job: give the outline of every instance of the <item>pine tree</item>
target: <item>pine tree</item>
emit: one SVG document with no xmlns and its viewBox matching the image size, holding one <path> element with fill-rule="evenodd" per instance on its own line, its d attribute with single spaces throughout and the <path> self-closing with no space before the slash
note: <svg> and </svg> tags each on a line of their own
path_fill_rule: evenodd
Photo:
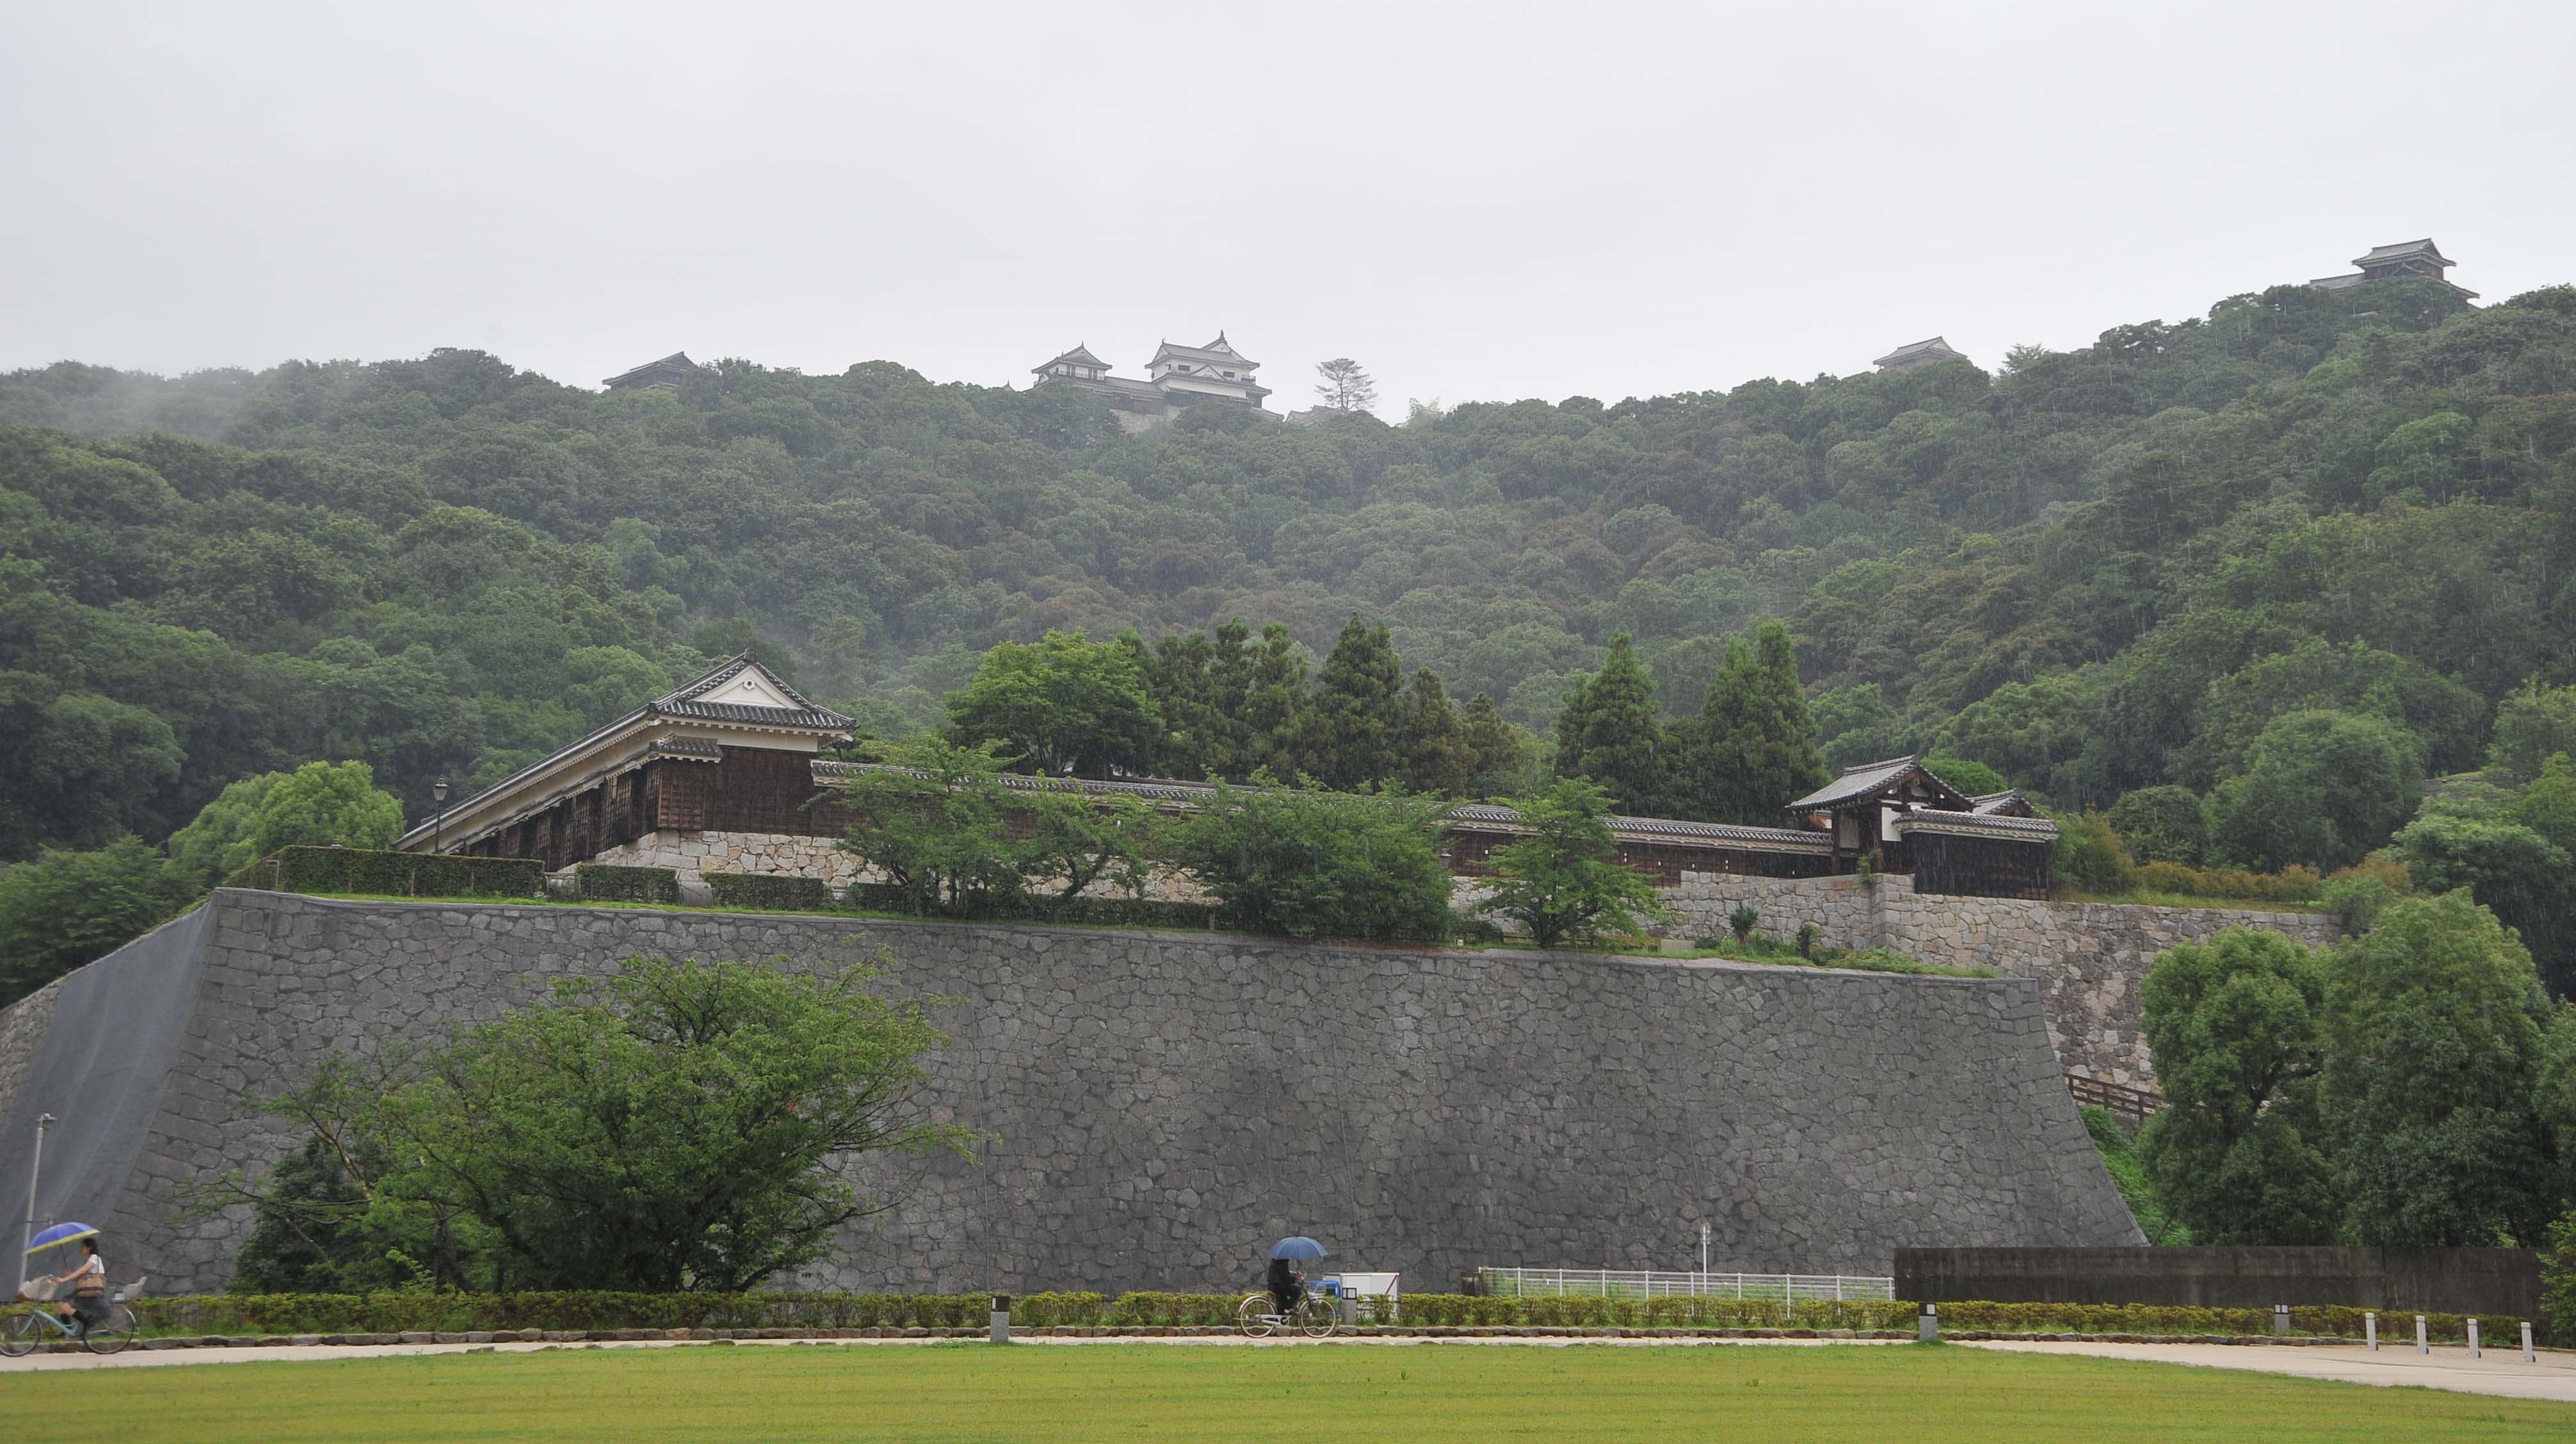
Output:
<svg viewBox="0 0 2576 1444">
<path fill-rule="evenodd" d="M 1371 629 L 1354 613 L 1318 673 L 1315 691 L 1297 725 L 1295 754 L 1298 770 L 1330 788 L 1349 790 L 1393 778 L 1400 763 L 1394 746 L 1403 716 L 1402 676 L 1389 629 L 1382 623 Z"/>
<path fill-rule="evenodd" d="M 1768 826 L 1780 825 L 1782 806 L 1828 778 L 1818 744 L 1818 731 L 1800 687 L 1794 647 L 1785 625 L 1775 619 L 1761 624 L 1750 643 L 1741 637 L 1730 639 L 1725 660 L 1709 687 L 1700 715 L 1687 730 L 1687 763 L 1678 770 L 1689 793 L 1683 815 L 1706 820 Z"/>
<path fill-rule="evenodd" d="M 1462 714 L 1463 740 L 1469 755 L 1468 769 L 1471 791 L 1499 790 L 1500 779 L 1518 773 L 1528 759 L 1524 735 L 1503 718 L 1490 695 L 1480 691 L 1469 701 Z"/>
<path fill-rule="evenodd" d="M 1212 692 L 1213 645 L 1205 632 L 1173 633 L 1159 637 L 1151 650 L 1147 650 L 1133 631 L 1121 634 L 1119 642 L 1137 655 L 1148 693 L 1163 718 L 1163 736 L 1147 764 L 1158 776 L 1196 778 L 1205 776 L 1213 733 L 1222 723 Z"/>
<path fill-rule="evenodd" d="M 1664 762 L 1665 738 L 1651 677 L 1624 631 L 1613 638 L 1601 670 L 1570 693 L 1566 713 L 1559 722 L 1560 750 L 1557 767 L 1559 776 L 1586 776 L 1601 784 L 1617 807 L 1632 814 L 1653 812 L 1662 804 L 1666 790 Z"/>
<path fill-rule="evenodd" d="M 1237 778 L 1248 776 L 1253 769 L 1246 760 L 1251 738 L 1245 717 L 1258 653 L 1249 645 L 1250 629 L 1238 618 L 1222 623 L 1214 630 L 1207 670 L 1206 693 L 1209 710 L 1202 776 Z"/>
<path fill-rule="evenodd" d="M 1240 780 L 1265 769 L 1275 772 L 1294 759 L 1287 756 L 1307 702 L 1308 664 L 1297 651 L 1285 624 L 1274 622 L 1264 625 L 1259 646 L 1244 653 L 1243 682 L 1235 704 L 1233 734 L 1237 740 L 1232 760 L 1235 771 L 1218 769 L 1218 775 Z"/>
<path fill-rule="evenodd" d="M 1404 696 L 1395 742 L 1400 781 L 1406 790 L 1452 797 L 1463 796 L 1476 770 L 1464 722 L 1436 673 L 1427 668 L 1416 671 Z"/>
</svg>

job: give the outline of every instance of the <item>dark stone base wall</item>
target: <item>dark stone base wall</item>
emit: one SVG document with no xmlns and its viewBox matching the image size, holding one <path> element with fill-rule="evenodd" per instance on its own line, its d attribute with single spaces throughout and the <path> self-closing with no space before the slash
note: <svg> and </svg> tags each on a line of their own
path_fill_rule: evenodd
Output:
<svg viewBox="0 0 2576 1444">
<path fill-rule="evenodd" d="M 1477 1265 L 1690 1268 L 1705 1219 L 1719 1269 L 1885 1274 L 1901 1245 L 2119 1245 L 2139 1239 L 2066 1094 L 2034 984 L 1552 954 L 1316 946 L 1202 934 L 496 905 L 359 903 L 223 889 L 210 901 L 201 964 L 165 974 L 194 997 L 171 1049 L 66 1086 L 143 1091 L 134 1167 L 111 1181 L 125 1257 L 163 1292 L 221 1288 L 247 1211 L 172 1223 L 182 1180 L 232 1168 L 261 1172 L 300 1141 L 250 1103 L 300 1080 L 326 1052 L 498 1015 L 564 974 L 597 975 L 635 954 L 811 960 L 889 953 L 888 993 L 953 997 L 939 1017 L 955 1043 L 932 1064 L 929 1113 L 998 1134 L 976 1163 L 936 1158 L 873 1175 L 900 1203 L 849 1230 L 844 1258 L 803 1282 L 887 1289 L 1225 1289 L 1252 1285 L 1268 1241 L 1292 1231 L 1325 1239 L 1340 1267 L 1401 1270 L 1410 1289 L 1445 1289 Z"/>
</svg>

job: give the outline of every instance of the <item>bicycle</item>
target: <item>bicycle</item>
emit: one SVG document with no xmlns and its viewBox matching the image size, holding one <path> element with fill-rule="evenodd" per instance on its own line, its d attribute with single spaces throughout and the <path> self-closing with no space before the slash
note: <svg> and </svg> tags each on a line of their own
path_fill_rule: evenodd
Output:
<svg viewBox="0 0 2576 1444">
<path fill-rule="evenodd" d="M 0 1357 L 15 1358 L 31 1354 L 45 1339 L 47 1329 L 67 1340 L 78 1340 L 92 1353 L 111 1356 L 127 1347 L 139 1331 L 139 1320 L 128 1302 L 139 1293 L 144 1280 L 139 1279 L 113 1296 L 103 1317 L 93 1324 L 76 1317 L 68 1325 L 47 1305 L 51 1299 L 31 1299 L 22 1287 L 15 1300 L 15 1310 L 0 1328 Z"/>
<path fill-rule="evenodd" d="M 1311 1338 L 1327 1338 L 1337 1331 L 1340 1322 L 1338 1301 L 1310 1288 L 1293 1309 L 1284 1314 L 1276 1312 L 1275 1300 L 1268 1291 L 1258 1291 L 1244 1297 L 1235 1313 L 1238 1328 L 1247 1338 L 1267 1338 L 1284 1331 L 1293 1330 Z"/>
</svg>

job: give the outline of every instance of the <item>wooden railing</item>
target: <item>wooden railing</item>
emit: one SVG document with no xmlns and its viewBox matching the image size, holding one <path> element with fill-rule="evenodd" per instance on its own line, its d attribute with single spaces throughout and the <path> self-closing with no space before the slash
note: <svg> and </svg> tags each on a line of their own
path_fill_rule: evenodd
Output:
<svg viewBox="0 0 2576 1444">
<path fill-rule="evenodd" d="M 2071 1093 L 2078 1103 L 2102 1106 L 2134 1123 L 2143 1121 L 2152 1114 L 2166 1107 L 2161 1095 L 2152 1090 L 2129 1087 L 2069 1071 L 2065 1075 Z"/>
</svg>

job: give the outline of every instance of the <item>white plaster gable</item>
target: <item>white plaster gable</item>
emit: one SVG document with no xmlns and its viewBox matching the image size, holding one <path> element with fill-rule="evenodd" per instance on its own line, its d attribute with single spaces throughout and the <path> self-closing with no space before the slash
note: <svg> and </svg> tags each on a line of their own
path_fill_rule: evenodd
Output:
<svg viewBox="0 0 2576 1444">
<path fill-rule="evenodd" d="M 717 688 L 692 699 L 697 702 L 795 710 L 801 705 L 786 697 L 755 668 L 747 668 Z"/>
</svg>

